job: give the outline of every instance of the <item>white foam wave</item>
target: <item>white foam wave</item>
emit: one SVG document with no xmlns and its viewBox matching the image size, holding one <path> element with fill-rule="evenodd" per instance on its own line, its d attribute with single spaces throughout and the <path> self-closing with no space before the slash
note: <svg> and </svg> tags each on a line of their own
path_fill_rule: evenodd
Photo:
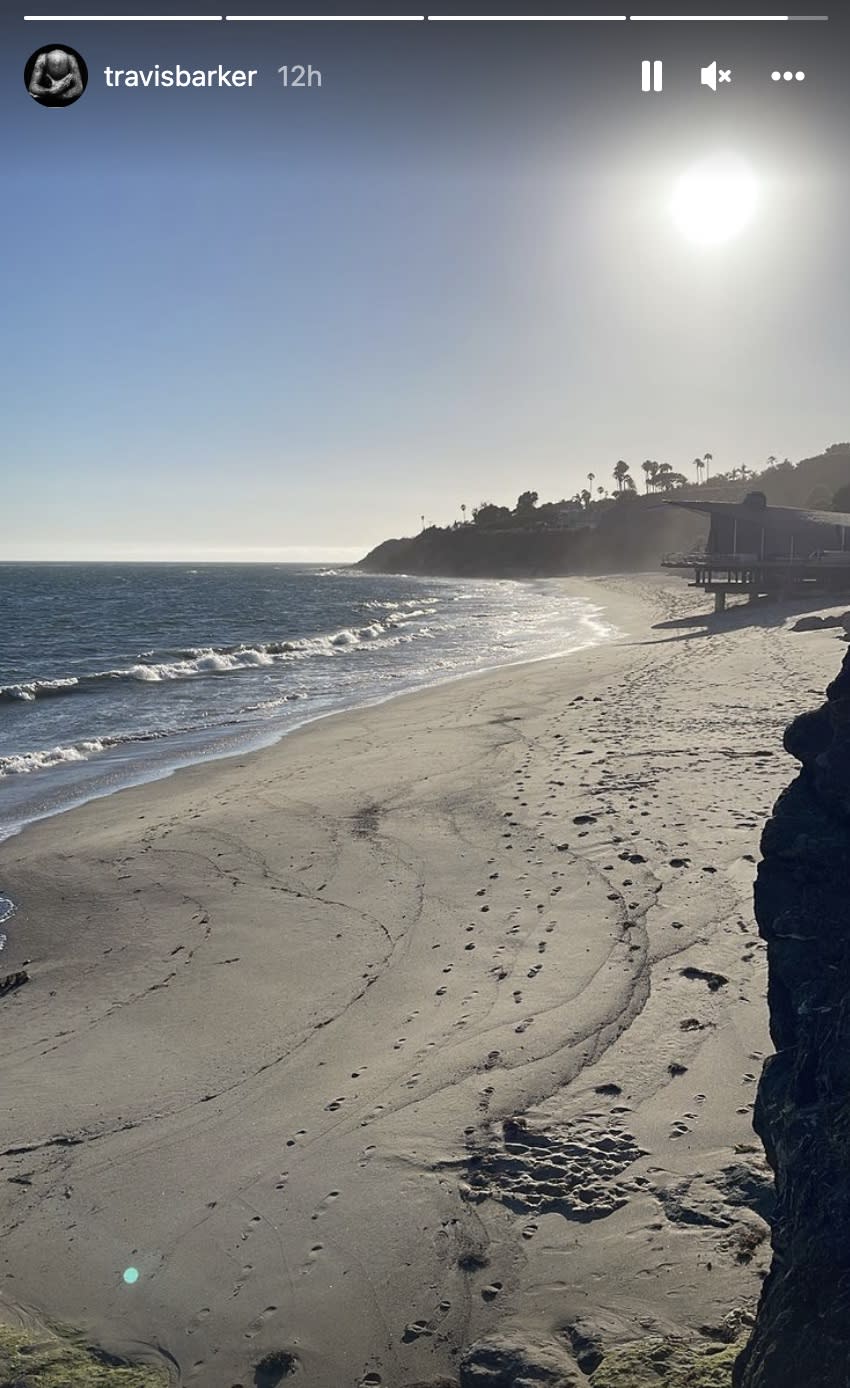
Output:
<svg viewBox="0 0 850 1388">
<path fill-rule="evenodd" d="M 0 758 L 0 776 L 17 775 L 55 767 L 64 763 L 78 762 L 86 760 L 92 755 L 104 751 L 109 745 L 115 745 L 117 739 L 97 739 L 84 740 L 78 743 L 67 746 L 56 746 L 52 748 Z"/>
<path fill-rule="evenodd" d="M 416 608 L 392 620 L 386 616 L 359 627 L 349 627 L 329 634 L 286 641 L 219 649 L 213 647 L 193 648 L 181 653 L 177 659 L 155 661 L 149 652 L 129 667 L 94 672 L 84 676 L 38 680 L 0 688 L 0 699 L 31 702 L 39 698 L 85 690 L 107 682 L 124 680 L 142 683 L 157 683 L 209 675 L 222 675 L 241 670 L 273 666 L 281 662 L 301 660 L 316 656 L 331 656 L 364 647 L 396 645 L 398 640 L 393 634 L 398 628 L 430 615 L 425 611 Z"/>
<path fill-rule="evenodd" d="M 45 697 L 53 693 L 57 694 L 75 687 L 80 683 L 76 677 L 61 678 L 38 680 L 7 686 L 0 687 L 0 698 L 27 702 L 31 702 L 40 697 Z"/>
</svg>

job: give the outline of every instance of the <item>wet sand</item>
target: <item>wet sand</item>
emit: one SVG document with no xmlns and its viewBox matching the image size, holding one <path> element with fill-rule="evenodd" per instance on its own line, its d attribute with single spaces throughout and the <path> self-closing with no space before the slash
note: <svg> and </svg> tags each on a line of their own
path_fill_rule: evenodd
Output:
<svg viewBox="0 0 850 1388">
<path fill-rule="evenodd" d="M 783 727 L 835 674 L 845 648 L 833 632 L 791 633 L 792 609 L 765 607 L 694 621 L 711 603 L 679 580 L 647 576 L 576 582 L 626 634 L 618 643 L 467 679 L 312 725 L 259 752 L 189 769 L 33 826 L 0 847 L 0 883 L 18 902 L 0 974 L 26 966 L 30 982 L 0 998 L 2 1299 L 84 1327 L 112 1350 L 161 1350 L 188 1386 L 248 1386 L 264 1353 L 290 1350 L 305 1388 L 401 1387 L 455 1376 L 462 1348 L 491 1332 L 570 1347 L 718 1323 L 730 1308 L 754 1303 L 767 1260 L 767 1175 L 750 1124 L 756 1077 L 768 1045 L 763 951 L 752 920 L 751 893 L 761 825 L 794 767 L 780 747 Z"/>
</svg>

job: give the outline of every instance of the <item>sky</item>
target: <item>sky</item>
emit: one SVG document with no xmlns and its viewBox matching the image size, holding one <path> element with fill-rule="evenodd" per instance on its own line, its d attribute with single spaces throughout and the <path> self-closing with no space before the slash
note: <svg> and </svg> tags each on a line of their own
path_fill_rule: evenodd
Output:
<svg viewBox="0 0 850 1388">
<path fill-rule="evenodd" d="M 715 470 L 811 455 L 848 435 L 848 286 L 846 271 L 848 100 L 836 25 L 238 25 L 26 24 L 6 15 L 2 37 L 0 108 L 7 133 L 3 328 L 4 514 L 0 559 L 354 559 L 381 539 L 452 521 L 485 499 L 509 505 L 529 486 L 547 500 L 573 495 L 591 473 L 610 488 L 615 461 L 654 458 L 686 472 L 693 457 L 711 451 Z M 676 225 L 669 204 L 681 173 L 721 154 L 745 163 L 756 189 L 751 222 L 724 245 L 698 245 Z M 66 111 L 40 108 L 23 87 L 24 61 L 41 44 L 64 42 L 81 51 L 90 69 L 87 93 Z M 254 91 L 107 90 L 101 70 L 153 66 L 258 68 Z M 282 90 L 277 67 L 307 61 L 323 73 L 321 90 Z M 641 58 L 664 59 L 664 92 L 640 92 Z M 716 58 L 734 78 L 714 93 L 699 84 L 699 68 Z M 771 82 L 769 71 L 806 69 L 805 82 Z"/>
</svg>

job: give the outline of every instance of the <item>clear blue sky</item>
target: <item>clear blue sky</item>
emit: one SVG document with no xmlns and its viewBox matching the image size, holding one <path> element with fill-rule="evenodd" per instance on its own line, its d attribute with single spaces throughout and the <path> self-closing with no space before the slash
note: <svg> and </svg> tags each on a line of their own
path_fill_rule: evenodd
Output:
<svg viewBox="0 0 850 1388">
<path fill-rule="evenodd" d="M 648 47 L 666 59 L 668 89 L 662 97 L 641 95 L 636 76 L 645 36 L 507 27 L 498 32 L 432 25 L 363 30 L 253 26 L 221 30 L 7 24 L 2 56 L 2 118 L 13 150 L 4 185 L 4 558 L 211 557 L 354 557 L 382 538 L 451 519 L 485 498 L 508 503 L 529 485 L 547 499 L 575 493 L 591 470 L 608 486 L 615 460 L 651 457 L 680 468 L 708 449 L 718 469 L 775 455 L 801 457 L 848 436 L 847 101 L 824 31 L 735 37 L 733 89 L 712 94 L 694 81 L 695 68 L 715 55 L 717 33 L 654 37 Z M 745 158 L 759 182 L 759 202 L 751 226 L 724 247 L 696 247 L 672 225 L 670 191 L 683 168 L 721 148 Z M 158 63 L 260 67 L 258 90 L 225 92 L 105 91 L 101 67 Z M 23 61 L 42 41 L 72 43 L 89 61 L 90 88 L 71 110 L 43 110 L 25 93 Z M 276 66 L 304 58 L 323 70 L 322 92 L 279 92 Z M 812 76 L 794 92 L 766 80 L 767 67 L 805 62 Z"/>
</svg>

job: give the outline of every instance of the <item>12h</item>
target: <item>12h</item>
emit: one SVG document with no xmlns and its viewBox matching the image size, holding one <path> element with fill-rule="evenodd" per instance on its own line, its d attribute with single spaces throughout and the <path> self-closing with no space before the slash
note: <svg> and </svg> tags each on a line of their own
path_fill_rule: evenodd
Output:
<svg viewBox="0 0 850 1388">
<path fill-rule="evenodd" d="M 281 66 L 278 71 L 282 78 L 283 87 L 303 88 L 322 87 L 322 72 L 311 65 L 294 64 Z"/>
</svg>

